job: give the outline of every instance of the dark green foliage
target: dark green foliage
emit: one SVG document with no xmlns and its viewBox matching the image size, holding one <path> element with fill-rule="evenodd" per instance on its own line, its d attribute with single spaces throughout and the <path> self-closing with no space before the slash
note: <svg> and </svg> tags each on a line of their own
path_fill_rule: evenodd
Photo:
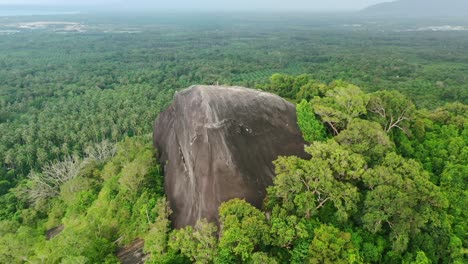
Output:
<svg viewBox="0 0 468 264">
<path fill-rule="evenodd" d="M 296 109 L 298 124 L 304 138 L 307 142 L 320 141 L 325 140 L 327 136 L 325 128 L 323 124 L 316 118 L 311 106 L 304 98 L 300 103 L 297 104 Z"/>
<path fill-rule="evenodd" d="M 386 154 L 394 149 L 394 145 L 378 123 L 360 119 L 355 119 L 348 125 L 347 129 L 343 131 L 335 137 L 336 141 L 346 148 L 356 153 L 360 154 L 365 158 L 367 162 L 374 164 L 381 160 Z"/>
<path fill-rule="evenodd" d="M 393 242 L 393 250 L 398 253 L 404 252 L 411 237 L 417 235 L 426 224 L 440 225 L 441 215 L 440 215 L 447 206 L 447 202 L 439 187 L 430 182 L 428 173 L 424 171 L 418 163 L 412 160 L 407 160 L 393 153 L 391 153 L 386 156 L 381 165 L 377 166 L 369 171 L 364 178 L 364 183 L 370 191 L 368 192 L 364 203 L 365 213 L 362 217 L 365 228 L 374 233 L 386 229 L 390 230 L 390 238 Z"/>
<path fill-rule="evenodd" d="M 293 76 L 282 74 L 277 73 L 272 75 L 269 80 L 269 84 L 261 85 L 257 88 L 259 88 L 275 93 L 285 98 L 293 99 L 306 99 L 311 96 L 316 92 L 313 88 L 309 88 L 312 86 L 313 82 L 310 75 L 305 75 Z"/>
<path fill-rule="evenodd" d="M 466 209 L 466 205 L 468 204 L 468 195 L 467 191 L 468 179 L 468 165 L 451 165 L 445 169 L 441 176 L 440 183 L 442 190 L 445 192 L 446 196 L 450 202 L 449 205 L 449 212 L 454 218 L 453 225 L 454 223 L 454 233 L 458 235 L 462 239 L 465 241 L 468 239 L 467 234 L 467 225 L 468 213 Z"/>
<path fill-rule="evenodd" d="M 265 253 L 257 250 L 265 249 L 271 242 L 269 227 L 264 213 L 243 200 L 237 199 L 233 199 L 221 205 L 219 209 L 220 224 L 219 237 L 216 235 L 217 229 L 215 224 L 209 223 L 204 219 L 198 221 L 195 227 L 188 226 L 182 229 L 173 231 L 169 239 L 169 245 L 170 249 L 180 253 L 188 258 L 195 263 L 262 263 L 267 260 L 272 263 L 276 262 L 275 258 L 269 256 Z"/>
<path fill-rule="evenodd" d="M 314 259 L 319 256 L 306 256 L 304 249 L 317 235 L 307 226 L 305 219 L 341 226 L 351 231 L 356 252 L 352 261 L 348 259 L 343 263 L 355 261 L 374 262 L 414 261 L 419 262 L 461 261 L 466 245 L 460 242 L 466 240 L 466 215 L 460 205 L 466 203 L 462 190 L 467 187 L 465 178 L 466 162 L 466 108 L 459 104 L 450 105 L 432 112 L 425 110 L 417 111 L 411 101 L 396 91 L 372 93 L 368 104 L 367 96 L 357 88 L 340 82 L 330 84 L 324 94 L 314 93 L 315 97 L 310 102 L 321 119 L 338 135 L 325 143 L 314 142 L 306 149 L 313 157 L 309 160 L 303 160 L 296 157 L 281 157 L 276 161 L 277 175 L 274 186 L 269 188 L 266 204 L 269 213 L 274 246 L 287 248 L 291 254 L 288 261 L 301 263 L 310 258 Z M 396 155 L 395 150 L 407 157 L 415 157 L 424 164 Z M 297 107 L 302 110 L 308 103 L 303 100 Z M 316 122 L 315 115 L 309 115 L 309 122 Z M 335 204 L 333 197 L 342 201 Z M 329 202 L 321 206 L 321 201 Z M 340 262 L 336 259 L 327 262 Z M 340 190 L 340 184 L 346 187 Z"/>
</svg>

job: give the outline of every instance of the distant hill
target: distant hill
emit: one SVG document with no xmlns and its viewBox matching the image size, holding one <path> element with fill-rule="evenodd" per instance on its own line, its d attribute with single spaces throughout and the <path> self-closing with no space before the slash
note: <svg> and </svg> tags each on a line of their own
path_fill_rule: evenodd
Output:
<svg viewBox="0 0 468 264">
<path fill-rule="evenodd" d="M 368 15 L 376 15 L 380 16 L 383 15 L 394 16 L 417 17 L 468 17 L 468 0 L 399 0 L 397 1 L 383 3 L 371 6 L 361 11 L 361 13 Z"/>
</svg>

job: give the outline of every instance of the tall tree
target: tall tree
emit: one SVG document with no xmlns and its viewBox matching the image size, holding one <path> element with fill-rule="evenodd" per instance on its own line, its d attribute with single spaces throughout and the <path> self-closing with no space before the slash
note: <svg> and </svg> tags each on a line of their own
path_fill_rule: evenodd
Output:
<svg viewBox="0 0 468 264">
<path fill-rule="evenodd" d="M 369 190 L 366 195 L 364 203 L 364 214 L 362 218 L 365 227 L 370 231 L 374 232 L 379 232 L 383 229 L 389 231 L 393 244 L 393 251 L 399 254 L 405 251 L 411 238 L 418 234 L 427 224 L 431 224 L 436 225 L 440 224 L 440 214 L 447 206 L 447 201 L 441 192 L 439 187 L 430 182 L 428 173 L 424 171 L 420 164 L 412 160 L 406 160 L 394 153 L 390 153 L 385 158 L 382 164 L 368 171 L 364 177 L 364 183 Z"/>
<path fill-rule="evenodd" d="M 412 101 L 399 92 L 394 90 L 389 91 L 385 90 L 386 91 L 379 91 L 372 94 L 367 108 L 370 113 L 370 119 L 380 123 L 386 132 L 389 133 L 394 129 L 399 129 L 408 134 L 409 125 L 413 118 L 415 107 Z"/>
<path fill-rule="evenodd" d="M 346 128 L 347 126 L 353 119 L 366 114 L 366 107 L 369 100 L 368 95 L 363 92 L 359 87 L 343 82 L 339 82 L 335 88 L 327 92 L 325 97 L 315 97 L 312 102 L 315 113 L 321 117 L 322 121 L 329 125 L 335 135 Z"/>
<path fill-rule="evenodd" d="M 336 141 L 346 148 L 356 153 L 360 154 L 365 158 L 367 162 L 375 163 L 382 159 L 386 154 L 394 149 L 394 145 L 382 128 L 378 123 L 368 121 L 361 119 L 355 119 L 349 124 L 347 129 L 340 132 L 335 138 Z"/>
<path fill-rule="evenodd" d="M 179 230 L 175 230 L 171 235 L 169 241 L 169 247 L 175 251 L 179 251 L 195 263 L 200 264 L 206 264 L 211 263 L 214 261 L 216 254 L 218 241 L 216 236 L 217 228 L 215 224 L 207 222 L 205 218 L 196 223 L 194 228 L 190 226 Z"/>
<path fill-rule="evenodd" d="M 220 223 L 219 256 L 219 263 L 234 263 L 250 261 L 255 250 L 270 243 L 269 230 L 264 213 L 243 200 L 237 199 L 233 199 L 221 205 L 219 209 Z"/>
<path fill-rule="evenodd" d="M 280 157 L 275 163 L 277 177 L 274 180 L 274 185 L 268 189 L 268 198 L 271 203 L 276 203 L 290 212 L 300 217 L 309 218 L 317 214 L 320 209 L 330 203 L 336 208 L 336 216 L 339 220 L 343 221 L 347 219 L 351 213 L 357 211 L 357 204 L 359 200 L 359 193 L 357 187 L 352 184 L 361 178 L 365 171 L 366 164 L 363 158 L 359 155 L 346 150 L 333 140 L 325 142 L 314 142 L 310 146 L 306 147 L 306 151 L 312 156 L 310 160 L 304 160 L 297 157 Z"/>
</svg>

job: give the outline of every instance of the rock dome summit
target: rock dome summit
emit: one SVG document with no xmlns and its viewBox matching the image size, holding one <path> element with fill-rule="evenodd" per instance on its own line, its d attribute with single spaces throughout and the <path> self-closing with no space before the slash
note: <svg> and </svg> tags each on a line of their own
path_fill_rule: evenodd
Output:
<svg viewBox="0 0 468 264">
<path fill-rule="evenodd" d="M 176 94 L 172 103 L 156 120 L 154 126 L 154 146 L 158 149 L 159 159 L 164 169 L 165 179 L 165 190 L 173 213 L 172 220 L 175 227 L 179 228 L 195 224 L 197 220 L 204 218 L 210 221 L 217 221 L 219 204 L 234 198 L 243 198 L 256 207 L 261 207 L 268 186 L 272 184 L 274 176 L 273 162 L 278 156 L 289 155 L 305 156 L 304 149 L 305 142 L 298 127 L 295 108 L 293 104 L 276 95 L 256 90 L 240 87 L 210 86 L 193 86 Z"/>
</svg>

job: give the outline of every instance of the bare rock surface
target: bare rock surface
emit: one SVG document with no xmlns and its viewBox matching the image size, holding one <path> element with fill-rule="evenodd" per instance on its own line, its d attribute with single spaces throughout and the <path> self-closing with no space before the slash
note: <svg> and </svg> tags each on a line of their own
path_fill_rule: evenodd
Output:
<svg viewBox="0 0 468 264">
<path fill-rule="evenodd" d="M 46 231 L 46 236 L 47 240 L 49 240 L 55 237 L 61 233 L 64 229 L 64 225 L 60 225 Z"/>
<path fill-rule="evenodd" d="M 141 264 L 145 263 L 147 256 L 143 251 L 144 245 L 144 240 L 142 239 L 136 239 L 133 243 L 124 248 L 120 248 L 116 251 L 116 255 L 121 263 L 124 264 Z"/>
<path fill-rule="evenodd" d="M 158 149 L 160 161 L 164 168 L 165 178 L 165 190 L 171 207 L 173 211 L 172 220 L 175 227 L 179 228 L 195 224 L 197 220 L 205 218 L 211 221 L 217 221 L 219 204 L 234 198 L 243 198 L 260 209 L 266 193 L 266 188 L 271 185 L 274 177 L 273 161 L 282 155 L 294 155 L 304 157 L 304 141 L 297 124 L 295 105 L 275 95 L 257 90 L 239 87 L 193 86 L 176 94 L 173 102 L 168 109 L 159 115 L 154 125 L 154 146 Z"/>
</svg>

